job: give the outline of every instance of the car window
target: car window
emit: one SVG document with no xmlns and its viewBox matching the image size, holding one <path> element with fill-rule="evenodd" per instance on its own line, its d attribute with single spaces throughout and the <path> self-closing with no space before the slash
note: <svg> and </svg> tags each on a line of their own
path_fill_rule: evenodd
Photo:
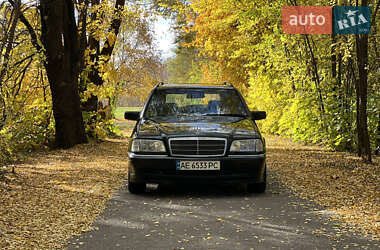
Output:
<svg viewBox="0 0 380 250">
<path fill-rule="evenodd" d="M 158 89 L 153 94 L 148 104 L 144 117 L 156 117 L 186 115 L 216 115 L 247 116 L 246 111 L 241 99 L 235 90 L 231 89 L 226 90 L 218 89 Z"/>
</svg>

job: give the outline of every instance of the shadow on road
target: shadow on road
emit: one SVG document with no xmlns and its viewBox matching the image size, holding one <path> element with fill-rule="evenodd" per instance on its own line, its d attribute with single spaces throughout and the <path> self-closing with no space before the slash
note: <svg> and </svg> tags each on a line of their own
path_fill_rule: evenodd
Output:
<svg viewBox="0 0 380 250">
<path fill-rule="evenodd" d="M 227 185 L 217 184 L 208 185 L 204 184 L 200 185 L 201 184 L 194 184 L 166 185 L 148 184 L 146 193 L 138 196 L 143 196 L 147 198 L 152 197 L 152 198 L 163 197 L 175 197 L 180 198 L 189 196 L 203 198 L 217 198 L 236 197 L 259 196 L 264 196 L 267 194 L 271 194 L 269 190 L 266 194 L 247 193 L 245 185 Z"/>
</svg>

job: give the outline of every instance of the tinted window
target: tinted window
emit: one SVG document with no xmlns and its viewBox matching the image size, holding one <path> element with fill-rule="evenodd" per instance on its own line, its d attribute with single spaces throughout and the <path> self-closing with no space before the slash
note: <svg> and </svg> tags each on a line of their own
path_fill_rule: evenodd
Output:
<svg viewBox="0 0 380 250">
<path fill-rule="evenodd" d="M 159 89 L 161 90 L 156 90 L 148 104 L 144 117 L 152 117 L 184 115 L 230 115 L 245 116 L 246 112 L 243 104 L 239 96 L 235 90 L 207 89 Z"/>
</svg>

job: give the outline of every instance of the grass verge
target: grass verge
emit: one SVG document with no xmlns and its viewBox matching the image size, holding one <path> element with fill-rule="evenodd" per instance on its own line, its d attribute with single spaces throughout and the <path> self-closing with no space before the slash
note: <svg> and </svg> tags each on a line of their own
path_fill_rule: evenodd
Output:
<svg viewBox="0 0 380 250">
<path fill-rule="evenodd" d="M 118 120 L 124 120 L 124 113 L 128 111 L 141 111 L 142 109 L 142 107 L 117 107 L 114 111 L 115 118 Z"/>
</svg>

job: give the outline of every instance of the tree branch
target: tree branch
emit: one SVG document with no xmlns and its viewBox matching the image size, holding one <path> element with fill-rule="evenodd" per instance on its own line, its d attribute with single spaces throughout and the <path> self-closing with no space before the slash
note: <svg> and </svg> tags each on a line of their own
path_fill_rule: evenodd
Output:
<svg viewBox="0 0 380 250">
<path fill-rule="evenodd" d="M 125 2 L 125 0 L 117 0 L 115 4 L 114 12 L 113 17 L 114 17 L 111 24 L 110 31 L 114 33 L 115 37 L 117 37 L 121 23 L 120 11 L 123 9 Z M 113 50 L 116 42 L 116 38 L 113 42 L 112 44 L 109 39 L 108 37 L 101 51 L 100 55 L 103 56 L 111 56 Z"/>
<path fill-rule="evenodd" d="M 7 71 L 10 57 L 10 54 L 13 47 L 13 42 L 17 24 L 21 10 L 20 12 L 21 1 L 17 0 L 13 7 L 14 9 L 13 14 L 11 18 L 11 23 L 9 33 L 9 37 L 7 43 L 6 51 L 5 51 L 3 63 L 2 68 L 0 72 L 0 87 L 2 86 L 3 80 L 4 77 Z"/>
<path fill-rule="evenodd" d="M 23 13 L 20 13 L 19 18 L 21 22 L 25 25 L 28 31 L 31 38 L 31 42 L 34 47 L 35 47 L 38 52 L 42 52 L 42 46 L 39 44 L 37 36 L 34 29 L 26 18 Z M 10 4 L 14 7 L 15 6 L 15 2 L 12 0 L 8 0 Z"/>
</svg>

